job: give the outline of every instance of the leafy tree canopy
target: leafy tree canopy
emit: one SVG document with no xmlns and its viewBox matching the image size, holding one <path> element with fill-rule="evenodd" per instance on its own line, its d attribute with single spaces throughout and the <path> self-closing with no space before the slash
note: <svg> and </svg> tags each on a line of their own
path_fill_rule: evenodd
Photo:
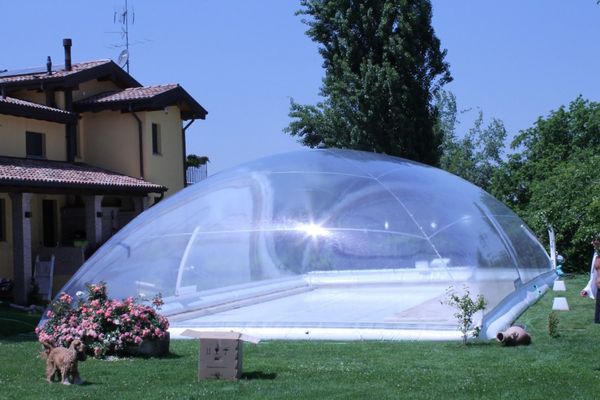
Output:
<svg viewBox="0 0 600 400">
<path fill-rule="evenodd" d="M 487 191 L 492 191 L 492 178 L 497 170 L 504 162 L 503 155 L 507 133 L 502 121 L 494 118 L 485 126 L 483 112 L 479 112 L 473 126 L 460 138 L 457 132 L 458 114 L 455 96 L 450 92 L 440 91 L 436 97 L 436 106 L 438 110 L 438 129 L 444 133 L 443 152 L 440 162 L 440 167 L 471 182 Z"/>
<path fill-rule="evenodd" d="M 567 268 L 583 272 L 589 270 L 592 249 L 590 243 L 592 236 L 600 231 L 600 182 L 597 175 L 600 170 L 600 104 L 578 98 L 566 107 L 561 107 L 545 118 L 539 118 L 533 127 L 523 131 L 515 138 L 511 146 L 515 152 L 494 174 L 492 193 L 519 213 L 540 238 L 545 238 L 547 226 L 551 225 L 556 229 L 557 250 L 567 258 Z"/>
<path fill-rule="evenodd" d="M 448 64 L 444 60 L 445 55 L 431 25 L 432 10 L 429 0 L 302 0 L 299 14 L 307 17 L 302 21 L 308 25 L 307 35 L 320 46 L 325 74 L 320 93 L 324 100 L 315 105 L 301 105 L 292 100 L 289 115 L 293 119 L 285 131 L 307 146 L 315 147 L 321 144 L 328 146 L 378 152 L 404 157 L 430 164 L 438 164 L 441 152 L 442 132 L 436 129 L 437 112 L 432 104 L 433 96 L 442 86 L 451 80 Z"/>
<path fill-rule="evenodd" d="M 544 118 L 539 118 L 532 127 L 520 132 L 511 143 L 512 154 L 503 156 L 506 131 L 501 121 L 494 119 L 484 126 L 481 112 L 470 130 L 460 137 L 457 133 L 458 115 L 455 96 L 451 93 L 440 91 L 435 99 L 438 111 L 438 128 L 444 132 L 443 153 L 440 163 L 441 167 L 483 188 L 517 212 L 547 246 L 547 231 L 549 224 L 555 228 L 558 251 L 567 258 L 566 268 L 583 273 L 589 269 L 592 236 L 600 231 L 600 180 L 596 177 L 600 167 L 600 104 L 578 98 L 566 107 L 561 107 Z"/>
</svg>

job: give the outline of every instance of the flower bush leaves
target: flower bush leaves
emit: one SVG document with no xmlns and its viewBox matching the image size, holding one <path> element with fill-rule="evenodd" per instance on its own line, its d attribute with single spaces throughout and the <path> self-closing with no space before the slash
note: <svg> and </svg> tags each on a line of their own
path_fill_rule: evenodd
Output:
<svg viewBox="0 0 600 400">
<path fill-rule="evenodd" d="M 88 295 L 85 301 L 82 292 L 77 292 L 77 304 L 69 294 L 63 293 L 51 304 L 50 308 L 46 313 L 47 320 L 36 331 L 40 342 L 50 343 L 51 345 L 68 347 L 73 340 L 77 339 L 81 340 L 86 344 L 89 354 L 95 357 L 100 358 L 106 355 L 121 355 L 127 352 L 129 347 L 138 345 L 144 340 L 160 340 L 166 336 L 169 325 L 167 318 L 161 315 L 157 311 L 163 303 L 159 293 L 152 301 L 153 306 L 138 304 L 132 296 L 123 300 L 109 299 L 107 293 L 107 287 L 105 283 L 87 284 Z"/>
</svg>

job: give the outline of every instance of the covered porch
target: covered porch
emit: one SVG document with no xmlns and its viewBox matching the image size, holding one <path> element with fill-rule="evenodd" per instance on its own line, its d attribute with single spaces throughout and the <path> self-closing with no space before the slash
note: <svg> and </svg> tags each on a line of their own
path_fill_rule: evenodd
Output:
<svg viewBox="0 0 600 400">
<path fill-rule="evenodd" d="M 27 305 L 32 289 L 35 258 L 45 259 L 53 255 L 55 259 L 53 286 L 55 293 L 97 248 L 128 222 L 154 203 L 160 200 L 167 188 L 141 179 L 122 175 L 86 164 L 22 158 L 0 157 L 0 277 L 10 278 L 13 283 L 11 300 L 18 304 Z"/>
</svg>

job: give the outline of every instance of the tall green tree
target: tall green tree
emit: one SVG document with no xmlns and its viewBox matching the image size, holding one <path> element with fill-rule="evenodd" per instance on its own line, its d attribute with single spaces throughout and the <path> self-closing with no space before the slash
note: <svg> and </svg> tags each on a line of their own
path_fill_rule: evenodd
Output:
<svg viewBox="0 0 600 400">
<path fill-rule="evenodd" d="M 324 100 L 315 105 L 301 105 L 292 100 L 289 114 L 292 120 L 285 131 L 298 138 L 302 144 L 313 147 L 323 144 L 329 147 L 349 148 L 384 153 L 435 165 L 439 163 L 443 133 L 436 128 L 437 112 L 432 102 L 434 94 L 445 84 L 451 81 L 449 67 L 445 59 L 446 51 L 441 49 L 440 42 L 431 26 L 432 8 L 429 0 L 302 0 L 299 15 L 305 16 L 303 22 L 308 25 L 307 35 L 320 45 L 319 51 L 322 57 L 325 74 L 320 92 Z"/>
<path fill-rule="evenodd" d="M 457 128 L 459 124 L 458 113 L 455 97 L 452 92 L 440 91 L 436 97 L 436 106 L 438 110 L 438 127 L 444 134 L 444 139 L 442 147 L 443 151 L 440 162 L 440 167 L 471 182 L 489 192 L 493 190 L 493 179 L 497 170 L 504 162 L 503 156 L 507 134 L 506 130 L 502 121 L 494 118 L 486 125 L 484 121 L 483 112 L 480 111 L 472 127 L 462 135 L 457 134 Z"/>
</svg>

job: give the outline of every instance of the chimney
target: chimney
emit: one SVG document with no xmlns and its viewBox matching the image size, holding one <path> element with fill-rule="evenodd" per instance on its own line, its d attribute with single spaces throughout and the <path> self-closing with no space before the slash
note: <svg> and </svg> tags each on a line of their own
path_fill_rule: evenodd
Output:
<svg viewBox="0 0 600 400">
<path fill-rule="evenodd" d="M 71 52 L 72 40 L 69 38 L 65 38 L 64 40 L 63 38 L 63 42 L 65 57 L 65 70 L 70 71 L 72 70 L 71 57 Z"/>
<path fill-rule="evenodd" d="M 52 74 L 52 61 L 50 56 L 48 56 L 47 59 L 47 65 L 46 63 L 47 69 L 47 74 L 50 75 Z"/>
</svg>

